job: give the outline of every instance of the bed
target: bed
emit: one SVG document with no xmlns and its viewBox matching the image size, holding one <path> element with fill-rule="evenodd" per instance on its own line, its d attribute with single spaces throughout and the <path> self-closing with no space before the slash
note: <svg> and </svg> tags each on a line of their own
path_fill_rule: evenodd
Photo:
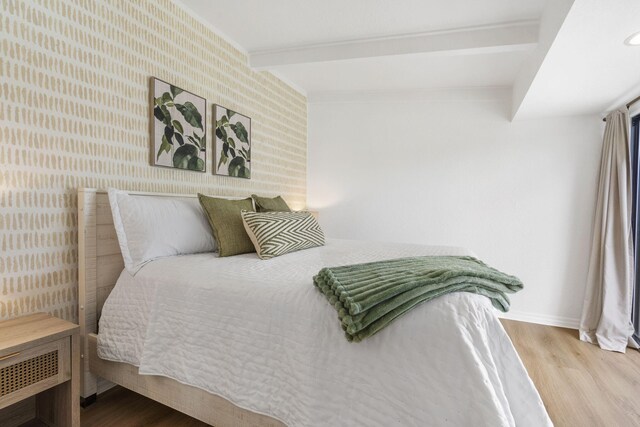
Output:
<svg viewBox="0 0 640 427">
<path fill-rule="evenodd" d="M 83 396 L 87 399 L 99 389 L 99 376 L 152 398 L 213 425 L 287 425 L 291 426 L 342 425 L 441 425 L 540 426 L 552 425 L 536 390 L 487 298 L 469 293 L 452 293 L 421 305 L 385 329 L 361 343 L 350 343 L 345 339 L 334 310 L 312 284 L 312 277 L 321 267 L 417 255 L 470 255 L 465 249 L 333 240 L 328 240 L 326 245 L 264 261 L 249 253 L 221 259 L 213 253 L 169 257 L 149 262 L 134 276 L 123 270 L 106 194 L 92 189 L 79 189 L 80 256 L 80 297 L 84 360 Z"/>
</svg>

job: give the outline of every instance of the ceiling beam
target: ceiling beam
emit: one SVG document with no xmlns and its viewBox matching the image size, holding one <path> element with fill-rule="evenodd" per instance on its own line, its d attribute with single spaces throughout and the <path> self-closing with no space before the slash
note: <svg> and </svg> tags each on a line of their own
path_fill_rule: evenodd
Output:
<svg viewBox="0 0 640 427">
<path fill-rule="evenodd" d="M 574 0 L 555 0 L 548 2 L 544 9 L 540 20 L 539 33 L 539 42 L 535 49 L 522 67 L 513 85 L 512 104 L 512 120 L 517 119 L 521 114 L 523 105 L 534 84 L 536 78 L 548 54 L 574 3 Z"/>
<path fill-rule="evenodd" d="M 465 55 L 516 51 L 533 49 L 537 45 L 539 24 L 537 21 L 521 21 L 487 26 L 462 28 L 443 31 L 408 34 L 388 37 L 363 39 L 319 44 L 295 46 L 279 49 L 256 51 L 249 54 L 250 65 L 256 69 L 268 69 L 287 65 L 309 63 L 367 58 L 397 55 L 416 54 Z"/>
</svg>

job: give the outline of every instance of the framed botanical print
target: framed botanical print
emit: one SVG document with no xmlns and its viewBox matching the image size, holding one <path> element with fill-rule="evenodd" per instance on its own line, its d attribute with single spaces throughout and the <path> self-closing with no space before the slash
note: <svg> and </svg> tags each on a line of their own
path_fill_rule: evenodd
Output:
<svg viewBox="0 0 640 427">
<path fill-rule="evenodd" d="M 152 77 L 151 82 L 152 103 L 151 156 L 151 165 L 182 169 L 201 172 L 206 172 L 206 99 L 159 79 Z"/>
<path fill-rule="evenodd" d="M 215 129 L 215 140 L 214 149 L 215 155 L 213 169 L 215 174 L 251 179 L 251 118 L 219 105 L 214 105 L 213 110 Z"/>
</svg>

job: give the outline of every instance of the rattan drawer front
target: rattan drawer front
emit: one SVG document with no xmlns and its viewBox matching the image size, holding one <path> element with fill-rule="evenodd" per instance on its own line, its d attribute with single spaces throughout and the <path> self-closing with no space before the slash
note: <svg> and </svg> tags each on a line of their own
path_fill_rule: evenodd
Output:
<svg viewBox="0 0 640 427">
<path fill-rule="evenodd" d="M 59 367 L 58 360 L 58 352 L 55 350 L 5 367 L 0 370 L 0 397 L 13 393 L 21 389 L 36 383 L 57 375 Z"/>
<path fill-rule="evenodd" d="M 0 409 L 5 407 L 70 379 L 71 375 L 70 362 L 70 342 L 68 337 L 40 345 L 14 354 L 0 354 Z"/>
</svg>

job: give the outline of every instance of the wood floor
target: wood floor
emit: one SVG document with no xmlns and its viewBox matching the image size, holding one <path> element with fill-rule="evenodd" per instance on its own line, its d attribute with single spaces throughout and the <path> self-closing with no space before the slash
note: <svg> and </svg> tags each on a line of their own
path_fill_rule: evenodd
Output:
<svg viewBox="0 0 640 427">
<path fill-rule="evenodd" d="M 575 330 L 545 326 L 513 321 L 502 321 L 540 394 L 551 418 L 556 426 L 621 426 L 640 426 L 640 352 L 630 349 L 624 354 L 604 351 L 593 345 L 579 341 Z"/>
<path fill-rule="evenodd" d="M 607 426 L 640 426 L 640 352 L 629 349 L 626 354 L 622 354 L 603 351 L 596 347 L 579 341 L 575 330 L 505 320 L 503 323 L 543 399 L 551 418 L 556 426 Z M 205 426 L 205 424 L 127 390 L 118 387 L 100 395 L 96 403 L 82 410 L 81 423 L 83 427 L 138 426 L 160 427 L 179 426 Z"/>
</svg>

